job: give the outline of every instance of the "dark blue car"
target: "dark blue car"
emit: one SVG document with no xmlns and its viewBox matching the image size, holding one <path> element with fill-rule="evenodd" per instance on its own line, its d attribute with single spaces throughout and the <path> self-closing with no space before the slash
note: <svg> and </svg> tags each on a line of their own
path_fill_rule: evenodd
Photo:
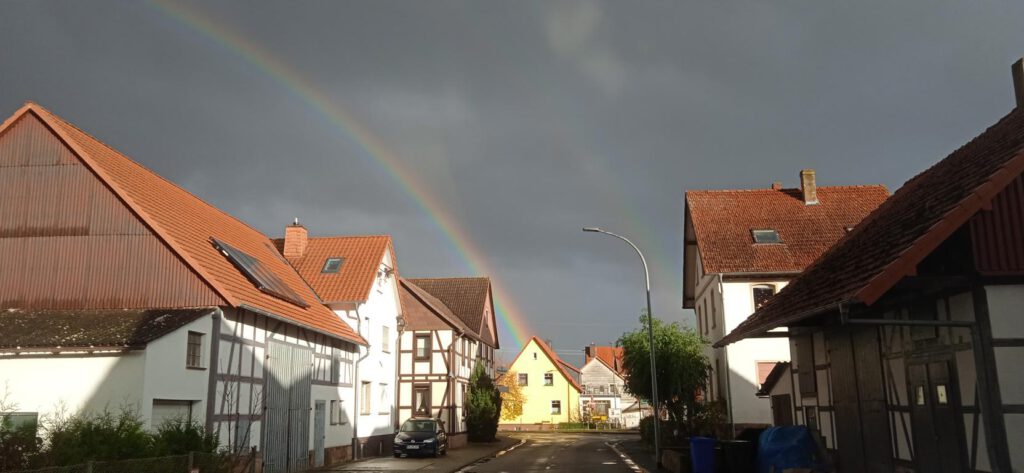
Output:
<svg viewBox="0 0 1024 473">
<path fill-rule="evenodd" d="M 418 455 L 425 455 L 436 456 L 446 454 L 448 449 L 448 439 L 442 422 L 436 419 L 423 417 L 413 417 L 403 423 L 393 442 L 393 452 L 395 457 Z"/>
</svg>

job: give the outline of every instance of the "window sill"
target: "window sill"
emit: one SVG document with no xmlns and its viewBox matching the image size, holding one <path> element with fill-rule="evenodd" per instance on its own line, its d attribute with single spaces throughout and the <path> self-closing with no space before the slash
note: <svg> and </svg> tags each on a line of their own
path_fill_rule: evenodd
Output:
<svg viewBox="0 0 1024 473">
<path fill-rule="evenodd" d="M 186 366 L 186 369 L 191 370 L 205 371 L 207 369 L 206 367 L 196 366 Z"/>
</svg>

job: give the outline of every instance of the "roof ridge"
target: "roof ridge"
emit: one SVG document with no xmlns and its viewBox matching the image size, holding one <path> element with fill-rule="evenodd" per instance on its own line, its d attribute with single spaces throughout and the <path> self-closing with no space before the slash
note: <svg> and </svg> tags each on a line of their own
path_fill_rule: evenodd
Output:
<svg viewBox="0 0 1024 473">
<path fill-rule="evenodd" d="M 374 238 L 392 238 L 391 234 L 368 234 L 364 235 L 342 235 L 322 236 L 308 237 L 308 240 L 340 239 L 351 239 Z M 284 239 L 283 238 L 274 238 L 277 239 Z"/>
<path fill-rule="evenodd" d="M 798 187 L 790 187 L 778 189 L 768 188 L 756 188 L 734 189 L 689 189 L 684 192 L 688 193 L 725 193 L 748 192 L 773 192 L 798 191 L 802 189 Z M 817 186 L 817 190 L 826 189 L 851 189 L 870 188 L 875 189 L 880 188 L 888 191 L 887 185 L 882 184 L 853 184 L 849 185 L 839 185 Z"/>
<path fill-rule="evenodd" d="M 477 280 L 490 280 L 490 277 L 486 276 L 459 276 L 455 277 L 419 277 L 421 278 L 413 277 L 406 279 L 421 280 L 435 280 L 439 281 L 448 280 L 466 280 L 470 279 Z"/>
<path fill-rule="evenodd" d="M 176 188 L 192 196 L 204 205 L 217 212 L 231 219 L 236 221 L 257 233 L 266 237 L 266 235 L 242 220 L 211 204 L 197 195 L 163 176 L 144 165 L 100 139 L 42 106 L 31 101 L 27 105 L 32 109 L 39 109 L 58 121 L 62 124 L 74 129 L 106 148 L 110 151 L 122 157 L 127 161 L 135 165 L 159 179 Z"/>
</svg>

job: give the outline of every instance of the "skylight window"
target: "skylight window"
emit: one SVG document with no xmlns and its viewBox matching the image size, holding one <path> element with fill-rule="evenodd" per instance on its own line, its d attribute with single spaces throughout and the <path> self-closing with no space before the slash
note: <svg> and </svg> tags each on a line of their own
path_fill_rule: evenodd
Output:
<svg viewBox="0 0 1024 473">
<path fill-rule="evenodd" d="M 781 243 L 781 238 L 776 230 L 768 229 L 755 229 L 751 231 L 755 243 L 763 244 L 774 243 Z"/>
<path fill-rule="evenodd" d="M 307 303 L 275 274 L 263 265 L 260 261 L 248 254 L 219 240 L 211 238 L 213 245 L 260 291 L 303 308 L 310 307 Z"/>
<path fill-rule="evenodd" d="M 322 273 L 338 273 L 343 263 L 344 259 L 339 257 L 331 257 L 326 260 L 324 265 L 322 269 Z"/>
</svg>

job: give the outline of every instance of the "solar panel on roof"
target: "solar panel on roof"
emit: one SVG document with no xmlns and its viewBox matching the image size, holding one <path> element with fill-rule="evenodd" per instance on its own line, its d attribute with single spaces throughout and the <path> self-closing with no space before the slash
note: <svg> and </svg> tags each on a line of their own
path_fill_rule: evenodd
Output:
<svg viewBox="0 0 1024 473">
<path fill-rule="evenodd" d="M 303 299 L 272 272 L 265 267 L 261 262 L 248 254 L 217 239 L 211 238 L 213 245 L 225 255 L 230 262 L 237 268 L 261 291 L 270 295 L 304 308 L 310 306 Z"/>
</svg>

